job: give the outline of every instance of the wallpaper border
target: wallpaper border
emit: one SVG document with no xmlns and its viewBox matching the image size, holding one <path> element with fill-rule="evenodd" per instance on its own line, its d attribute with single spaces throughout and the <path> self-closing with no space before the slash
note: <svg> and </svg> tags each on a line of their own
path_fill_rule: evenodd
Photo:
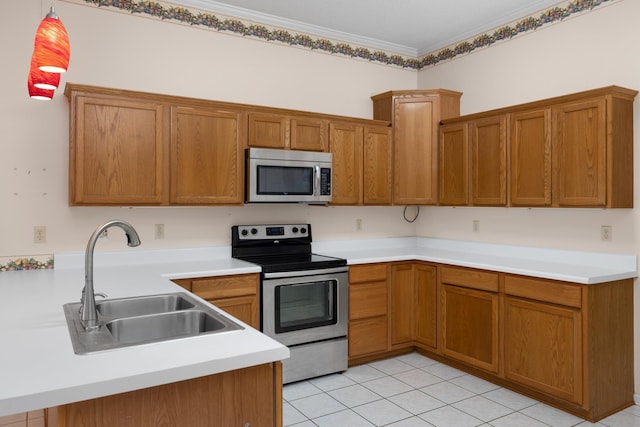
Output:
<svg viewBox="0 0 640 427">
<path fill-rule="evenodd" d="M 410 69 L 418 71 L 492 45 L 538 29 L 546 25 L 559 22 L 574 15 L 590 11 L 604 4 L 621 0 L 572 0 L 564 7 L 557 6 L 471 38 L 418 57 L 411 57 L 349 44 L 345 42 L 315 37 L 308 34 L 300 33 L 224 16 L 163 2 L 127 0 L 62 0 L 67 2 L 81 3 L 101 8 L 112 8 L 133 14 L 145 15 L 154 18 L 241 36 L 254 38 L 269 42 L 276 42 L 284 44 L 376 63 Z"/>
</svg>

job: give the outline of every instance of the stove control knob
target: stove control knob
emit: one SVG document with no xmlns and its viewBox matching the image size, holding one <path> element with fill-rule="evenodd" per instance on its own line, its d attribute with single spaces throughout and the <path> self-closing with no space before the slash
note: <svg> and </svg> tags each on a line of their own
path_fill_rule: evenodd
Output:
<svg viewBox="0 0 640 427">
<path fill-rule="evenodd" d="M 299 231 L 298 227 L 293 227 L 292 230 L 293 233 L 297 233 Z"/>
<path fill-rule="evenodd" d="M 307 230 L 305 227 L 302 227 L 300 230 L 300 231 L 302 234 L 306 234 Z"/>
<path fill-rule="evenodd" d="M 251 230 L 251 234 L 254 235 L 255 235 L 259 232 L 258 231 L 256 228 L 252 228 Z"/>
<path fill-rule="evenodd" d="M 241 234 L 243 236 L 247 236 L 248 234 L 248 233 L 247 229 L 242 229 Z"/>
</svg>

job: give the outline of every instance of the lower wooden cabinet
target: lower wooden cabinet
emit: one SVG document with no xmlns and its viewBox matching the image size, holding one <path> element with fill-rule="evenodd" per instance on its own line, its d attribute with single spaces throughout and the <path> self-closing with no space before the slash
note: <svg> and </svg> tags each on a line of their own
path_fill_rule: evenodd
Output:
<svg viewBox="0 0 640 427">
<path fill-rule="evenodd" d="M 235 275 L 173 280 L 180 286 L 204 299 L 242 321 L 257 329 L 260 329 L 260 281 L 259 274 L 244 274 L 240 275 Z"/>
<path fill-rule="evenodd" d="M 359 357 L 372 355 L 386 352 L 388 347 L 388 285 L 387 264 L 364 264 L 366 265 L 351 266 L 349 273 L 349 328 L 348 332 L 349 348 L 349 359 L 351 360 Z"/>
<path fill-rule="evenodd" d="M 499 347 L 498 325 L 499 315 L 498 280 L 497 276 L 490 273 L 481 273 L 471 270 L 443 268 L 441 275 L 440 297 L 441 311 L 441 332 L 440 347 L 442 354 L 474 366 L 494 373 L 498 373 Z M 453 283 L 448 285 L 450 277 Z"/>
<path fill-rule="evenodd" d="M 504 335 L 504 353 L 505 377 L 559 398 L 580 404 L 582 403 L 582 352 L 581 339 L 582 323 L 579 309 L 510 297 L 506 297 L 504 309 L 505 322 Z"/>
<path fill-rule="evenodd" d="M 55 426 L 51 422 L 56 420 L 55 417 L 49 416 L 48 412 L 56 412 L 54 407 L 53 411 L 46 409 L 28 412 L 7 416 L 0 417 L 0 427 L 36 427 Z"/>
<path fill-rule="evenodd" d="M 433 265 L 418 261 L 355 265 L 350 268 L 350 303 L 349 356 L 350 364 L 363 363 L 416 348 L 426 355 L 556 406 L 589 420 L 596 421 L 633 404 L 633 279 L 628 279 L 604 283 L 585 285 L 447 265 Z"/>
<path fill-rule="evenodd" d="M 389 324 L 391 349 L 395 349 L 417 345 L 432 349 L 436 348 L 437 344 L 436 335 L 437 316 L 436 267 L 431 265 L 416 262 L 394 264 L 391 267 L 390 294 L 390 320 Z"/>
<path fill-rule="evenodd" d="M 161 425 L 180 427 L 206 426 L 213 427 L 246 426 L 277 427 L 282 425 L 282 391 L 281 362 L 276 362 L 189 380 L 84 401 L 58 407 L 58 427 L 82 426 L 103 427 L 155 427 Z"/>
</svg>

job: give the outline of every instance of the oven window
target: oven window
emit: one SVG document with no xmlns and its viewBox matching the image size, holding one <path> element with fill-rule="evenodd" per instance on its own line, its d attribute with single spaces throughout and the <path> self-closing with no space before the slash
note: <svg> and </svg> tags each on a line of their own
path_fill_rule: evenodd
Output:
<svg viewBox="0 0 640 427">
<path fill-rule="evenodd" d="M 294 167 L 257 165 L 257 195 L 314 195 L 313 180 L 314 171 L 312 167 Z"/>
<path fill-rule="evenodd" d="M 328 325 L 337 324 L 337 280 L 331 280 L 276 286 L 275 291 L 275 332 L 280 333 Z"/>
</svg>

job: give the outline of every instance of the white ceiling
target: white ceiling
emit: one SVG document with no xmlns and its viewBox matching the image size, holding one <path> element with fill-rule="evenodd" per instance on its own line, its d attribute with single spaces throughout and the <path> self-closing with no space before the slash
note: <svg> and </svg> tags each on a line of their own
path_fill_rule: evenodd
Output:
<svg viewBox="0 0 640 427">
<path fill-rule="evenodd" d="M 217 0 L 169 0 L 175 4 L 192 7 L 209 12 L 303 33 L 410 56 L 419 57 L 528 16 L 533 15 L 555 6 L 566 5 L 569 1 L 547 0 Z"/>
</svg>

